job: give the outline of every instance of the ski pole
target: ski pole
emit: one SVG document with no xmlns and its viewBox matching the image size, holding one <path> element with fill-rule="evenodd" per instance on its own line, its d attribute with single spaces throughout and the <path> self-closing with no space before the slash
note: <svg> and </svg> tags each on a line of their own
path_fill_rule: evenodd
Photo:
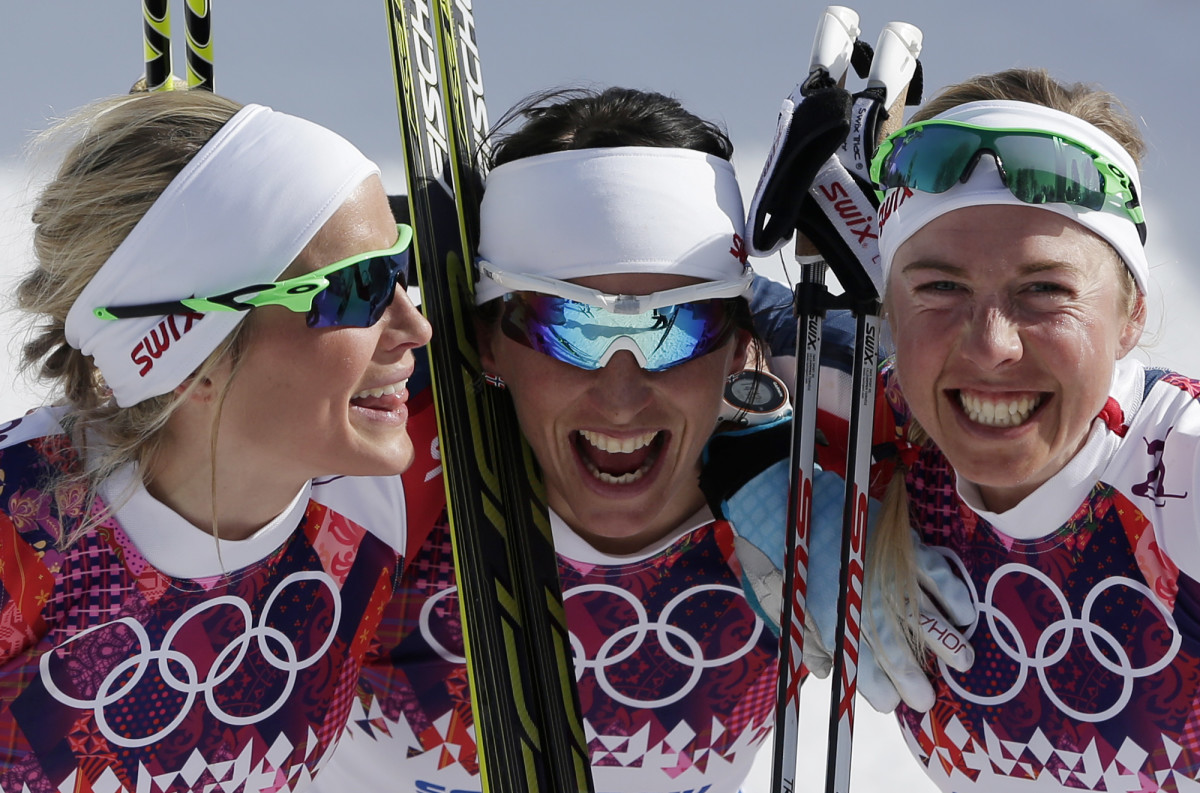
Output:
<svg viewBox="0 0 1200 793">
<path fill-rule="evenodd" d="M 211 0 L 185 0 L 184 11 L 186 42 L 186 58 L 187 88 L 214 91 L 213 59 L 211 19 Z"/>
<path fill-rule="evenodd" d="M 793 389 L 797 403 L 792 425 L 792 462 L 789 486 L 784 573 L 784 597 L 781 627 L 771 789 L 776 793 L 795 791 L 800 707 L 801 666 L 803 659 L 805 608 L 814 464 L 819 353 L 822 336 L 823 304 L 827 302 L 824 260 L 804 237 L 797 234 L 796 257 L 801 266 L 801 279 L 796 288 L 794 297 L 797 320 L 797 380 Z M 849 68 L 854 44 L 859 35 L 858 14 L 847 7 L 829 6 L 823 13 L 815 34 L 807 83 L 825 77 L 841 85 Z"/>
<path fill-rule="evenodd" d="M 868 521 L 868 506 L 873 420 L 876 390 L 881 304 L 880 292 L 860 262 L 838 261 L 834 269 L 856 317 L 856 331 L 851 408 L 846 470 L 848 474 L 844 505 L 838 607 L 833 675 L 838 695 L 831 700 L 826 788 L 827 793 L 845 793 L 849 791 L 864 582 L 864 555 Z M 881 103 L 892 97 L 895 101 L 888 112 L 888 120 L 898 127 L 906 89 L 916 69 L 916 58 L 921 46 L 921 32 L 908 23 L 892 22 L 885 27 L 877 44 L 865 95 Z M 870 142 L 872 151 L 878 142 L 878 136 Z"/>
</svg>

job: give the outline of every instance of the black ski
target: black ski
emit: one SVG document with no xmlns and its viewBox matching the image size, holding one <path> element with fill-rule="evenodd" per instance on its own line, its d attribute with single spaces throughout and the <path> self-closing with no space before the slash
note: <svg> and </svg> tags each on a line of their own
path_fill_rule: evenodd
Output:
<svg viewBox="0 0 1200 793">
<path fill-rule="evenodd" d="M 187 85 L 189 89 L 215 90 L 214 85 L 211 16 L 211 0 L 185 0 L 184 7 L 186 42 L 186 63 Z"/>
<path fill-rule="evenodd" d="M 582 728 L 551 532 L 534 460 L 523 441 L 509 401 L 483 386 L 472 326 L 473 250 L 482 174 L 475 160 L 487 126 L 470 0 L 387 0 L 395 80 L 408 183 L 416 260 L 424 310 L 434 329 L 430 356 L 452 535 L 483 790 L 487 793 L 541 791 L 591 791 L 590 763 Z"/>
<path fill-rule="evenodd" d="M 171 90 L 173 86 L 169 0 L 143 0 L 143 45 L 145 69 L 145 91 Z"/>
<path fill-rule="evenodd" d="M 143 46 L 145 68 L 143 90 L 150 91 L 174 90 L 180 87 L 173 72 L 170 9 L 170 0 L 143 0 Z M 210 0 L 185 0 L 184 4 L 186 76 L 186 88 L 214 91 L 214 82 Z"/>
</svg>

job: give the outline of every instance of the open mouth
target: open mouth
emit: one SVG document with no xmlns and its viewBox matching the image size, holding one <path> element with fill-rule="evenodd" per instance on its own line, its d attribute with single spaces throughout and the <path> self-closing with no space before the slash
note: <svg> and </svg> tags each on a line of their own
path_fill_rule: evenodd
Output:
<svg viewBox="0 0 1200 793">
<path fill-rule="evenodd" d="M 575 447 L 586 468 L 597 480 L 609 484 L 631 484 L 642 479 L 655 463 L 665 441 L 665 432 L 653 431 L 630 437 L 620 438 L 592 430 L 579 430 L 575 435 Z"/>
<path fill-rule="evenodd" d="M 408 380 L 406 379 L 383 387 L 363 390 L 354 395 L 350 400 L 352 405 L 365 409 L 380 410 L 394 410 L 405 401 L 407 396 L 406 389 Z"/>
<path fill-rule="evenodd" d="M 1043 402 L 1044 394 L 1028 394 L 1015 398 L 987 398 L 959 391 L 957 400 L 970 421 L 988 426 L 1001 427 L 1014 427 L 1025 423 Z"/>
</svg>

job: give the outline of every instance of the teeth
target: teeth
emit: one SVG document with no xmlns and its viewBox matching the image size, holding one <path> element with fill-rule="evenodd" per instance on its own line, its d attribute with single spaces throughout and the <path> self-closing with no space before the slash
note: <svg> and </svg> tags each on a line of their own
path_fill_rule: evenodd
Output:
<svg viewBox="0 0 1200 793">
<path fill-rule="evenodd" d="M 629 484 L 639 480 L 644 476 L 645 471 L 641 469 L 618 476 L 599 471 L 592 465 L 588 462 L 588 467 L 592 474 L 598 479 L 603 482 L 611 484 Z"/>
<path fill-rule="evenodd" d="M 595 448 L 608 453 L 630 453 L 648 446 L 659 435 L 657 431 L 648 432 L 638 436 L 626 438 L 618 438 L 602 433 L 586 430 L 580 430 L 580 436 Z M 653 465 L 653 454 L 637 470 L 617 476 L 601 471 L 589 459 L 584 461 L 586 466 L 593 476 L 604 483 L 615 484 L 629 484 L 640 480 Z"/>
<path fill-rule="evenodd" d="M 580 430 L 580 435 L 593 446 L 603 451 L 611 453 L 630 453 L 648 445 L 657 437 L 658 432 L 649 432 L 639 436 L 624 438 L 618 438 L 605 434 L 587 430 Z"/>
<path fill-rule="evenodd" d="M 381 397 L 387 395 L 392 395 L 406 389 L 407 379 L 384 387 L 372 389 L 367 389 L 354 395 L 351 399 L 359 399 L 375 397 Z"/>
<path fill-rule="evenodd" d="M 1041 397 L 1024 396 L 1015 400 L 1000 401 L 986 400 L 977 396 L 959 392 L 959 401 L 970 420 L 984 425 L 1004 427 L 1017 426 L 1025 422 L 1040 403 Z"/>
</svg>

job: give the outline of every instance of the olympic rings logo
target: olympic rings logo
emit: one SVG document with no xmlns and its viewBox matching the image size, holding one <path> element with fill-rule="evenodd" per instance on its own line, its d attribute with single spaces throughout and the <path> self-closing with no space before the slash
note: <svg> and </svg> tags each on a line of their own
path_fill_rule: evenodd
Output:
<svg viewBox="0 0 1200 793">
<path fill-rule="evenodd" d="M 607 638 L 593 659 L 587 658 L 582 642 L 572 632 L 570 637 L 575 658 L 577 681 L 586 669 L 593 672 L 603 691 L 615 701 L 630 707 L 655 708 L 673 704 L 685 698 L 695 687 L 706 669 L 727 665 L 751 652 L 756 645 L 764 627 L 763 621 L 756 616 L 754 630 L 744 645 L 719 658 L 706 659 L 700 643 L 683 629 L 670 623 L 674 610 L 689 598 L 705 592 L 724 591 L 743 597 L 741 588 L 727 585 L 695 586 L 681 592 L 667 603 L 657 620 L 651 621 L 642 602 L 626 590 L 608 584 L 576 588 L 564 594 L 564 600 L 586 593 L 601 592 L 613 595 L 627 602 L 636 614 L 636 622 L 617 631 Z M 652 632 L 668 657 L 683 666 L 692 668 L 689 678 L 678 692 L 652 700 L 641 700 L 628 696 L 617 690 L 607 676 L 607 667 L 625 660 L 639 651 Z M 619 651 L 613 650 L 628 640 L 627 646 Z M 686 655 L 676 644 L 677 640 L 686 650 Z"/>
<path fill-rule="evenodd" d="M 241 726 L 257 723 L 269 717 L 287 702 L 299 672 L 313 664 L 323 656 L 335 638 L 341 615 L 341 602 L 336 583 L 321 570 L 292 573 L 281 582 L 268 598 L 256 623 L 248 604 L 240 598 L 225 596 L 197 605 L 180 616 L 164 636 L 161 647 L 153 648 L 144 626 L 132 618 L 126 617 L 82 631 L 39 658 L 40 675 L 44 686 L 55 699 L 70 707 L 93 710 L 98 729 L 111 744 L 127 748 L 143 747 L 154 743 L 174 730 L 187 716 L 198 695 L 202 694 L 209 710 L 226 724 Z M 137 653 L 113 667 L 99 685 L 93 698 L 83 699 L 68 695 L 55 683 L 51 669 L 51 658 L 60 650 L 92 633 L 121 624 L 135 636 Z M 264 623 L 277 598 L 292 584 L 306 580 L 320 581 L 332 595 L 333 617 L 329 632 L 320 646 L 304 659 L 297 658 L 296 644 L 282 632 Z M 109 723 L 105 711 L 118 703 L 139 684 L 151 664 L 155 664 L 158 673 L 165 684 L 186 697 L 178 712 L 166 726 L 141 738 L 118 734 Z M 238 716 L 225 712 L 215 696 L 215 690 L 232 676 L 246 657 L 253 642 L 262 656 L 274 669 L 287 673 L 286 683 L 276 700 L 253 715 Z M 202 680 L 194 662 L 185 652 L 172 648 L 176 638 L 193 619 L 206 612 L 227 605 L 241 615 L 245 630 L 237 636 L 213 659 L 206 677 Z"/>
<path fill-rule="evenodd" d="M 693 691 L 705 670 L 731 663 L 751 652 L 757 644 L 764 628 L 764 622 L 756 614 L 753 632 L 743 646 L 719 658 L 711 659 L 704 658 L 704 649 L 692 635 L 670 621 L 674 611 L 689 598 L 706 592 L 723 591 L 742 597 L 744 592 L 738 587 L 726 585 L 696 586 L 679 593 L 666 604 L 657 620 L 651 620 L 643 603 L 628 591 L 611 585 L 594 585 L 573 588 L 564 593 L 564 603 L 573 597 L 591 593 L 607 593 L 625 601 L 634 611 L 638 621 L 615 632 L 605 640 L 594 658 L 588 658 L 582 640 L 569 630 L 577 681 L 589 670 L 593 672 L 603 691 L 615 701 L 628 707 L 655 708 L 670 705 L 682 700 Z M 626 660 L 641 649 L 652 633 L 668 658 L 691 669 L 689 678 L 678 691 L 656 699 L 646 700 L 637 699 L 620 692 L 608 678 L 606 668 Z M 432 649 L 444 660 L 451 663 L 466 663 L 466 658 L 451 651 L 433 636 L 432 613 L 437 602 L 457 592 L 452 586 L 435 594 L 424 602 L 420 616 L 420 627 L 423 636 Z M 629 642 L 622 650 L 615 650 L 625 642 Z"/>
<path fill-rule="evenodd" d="M 1002 565 L 990 577 L 981 602 L 973 581 L 956 555 L 942 550 L 949 560 L 957 567 L 970 588 L 977 615 L 975 621 L 965 632 L 966 638 L 971 639 L 983 618 L 995 644 L 1004 654 L 1019 665 L 1017 677 L 1008 689 L 991 697 L 971 692 L 954 678 L 943 660 L 938 662 L 944 680 L 953 691 L 967 701 L 986 706 L 1000 705 L 1013 700 L 1026 684 L 1031 670 L 1035 673 L 1045 696 L 1060 711 L 1069 717 L 1084 722 L 1100 722 L 1113 718 L 1127 706 L 1132 696 L 1134 681 L 1157 673 L 1173 661 L 1181 645 L 1181 635 L 1171 613 L 1160 602 L 1149 587 L 1131 578 L 1120 576 L 1106 578 L 1094 587 L 1085 598 L 1078 617 L 1074 616 L 1070 604 L 1062 590 L 1047 576 L 1037 569 L 1014 563 Z M 1094 622 L 1092 616 L 1097 601 L 1106 591 L 1122 586 L 1140 594 L 1156 608 L 1171 633 L 1171 645 L 1158 660 L 1145 666 L 1134 667 L 1128 652 L 1111 632 Z M 1097 712 L 1085 712 L 1072 707 L 1059 696 L 1047 675 L 1047 670 L 1064 659 L 1074 647 L 1077 633 L 1082 636 L 1084 644 L 1098 665 L 1122 680 L 1120 694 L 1113 704 Z M 1027 576 L 1040 582 L 1056 601 L 1063 617 L 1043 627 L 1031 652 L 1015 621 L 994 605 L 996 590 L 1007 576 Z M 1052 642 L 1057 640 L 1057 648 L 1049 651 Z"/>
</svg>

